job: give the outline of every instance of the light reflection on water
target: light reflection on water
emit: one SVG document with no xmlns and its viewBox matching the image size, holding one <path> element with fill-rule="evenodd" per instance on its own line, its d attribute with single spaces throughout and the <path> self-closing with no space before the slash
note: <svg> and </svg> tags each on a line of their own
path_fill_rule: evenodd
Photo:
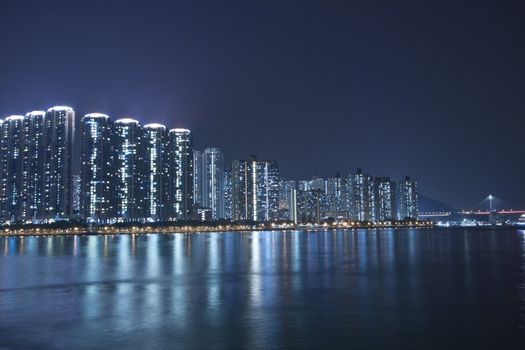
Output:
<svg viewBox="0 0 525 350">
<path fill-rule="evenodd" d="M 467 346 L 480 348 L 513 347 L 522 341 L 525 321 L 525 235 L 524 231 L 410 230 L 370 230 L 279 231 L 193 234 L 0 238 L 0 347 L 54 349 L 85 348 L 261 348 L 287 347 L 338 348 L 345 345 L 361 348 L 463 348 Z"/>
</svg>

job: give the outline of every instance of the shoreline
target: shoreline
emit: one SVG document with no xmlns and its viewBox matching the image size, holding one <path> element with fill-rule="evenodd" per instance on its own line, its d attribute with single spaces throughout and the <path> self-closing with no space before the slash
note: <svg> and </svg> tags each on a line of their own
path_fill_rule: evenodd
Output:
<svg viewBox="0 0 525 350">
<path fill-rule="evenodd" d="M 340 224 L 302 225 L 267 223 L 262 224 L 248 225 L 234 224 L 236 225 L 187 225 L 181 226 L 143 225 L 127 226 L 103 225 L 95 227 L 87 227 L 80 225 L 71 224 L 64 227 L 41 227 L 43 226 L 10 228 L 8 227 L 0 228 L 0 237 L 32 237 L 67 236 L 126 235 L 149 234 L 189 234 L 212 233 L 267 231 L 291 231 L 295 230 L 308 231 L 333 230 L 341 229 L 346 230 L 369 229 L 399 229 L 408 228 L 454 230 L 462 230 L 466 229 L 473 230 L 498 230 L 513 229 L 520 230 L 520 227 L 511 225 L 501 226 L 448 226 L 450 227 L 437 226 L 433 223 L 428 221 L 418 221 L 420 222 L 399 223 L 362 223 Z"/>
<path fill-rule="evenodd" d="M 39 227 L 10 228 L 6 227 L 0 230 L 0 237 L 52 236 L 65 236 L 78 235 L 82 236 L 103 235 L 122 235 L 145 234 L 178 234 L 182 233 L 187 234 L 210 233 L 241 232 L 256 231 L 286 231 L 299 230 L 312 231 L 342 229 L 374 229 L 397 228 L 437 228 L 432 222 L 418 222 L 407 224 L 369 224 L 363 223 L 348 225 L 291 225 L 287 224 L 281 225 L 274 224 L 244 225 L 230 225 L 208 226 L 203 225 L 171 226 L 139 226 L 121 227 L 109 225 L 94 227 L 84 227 L 80 225 L 72 225 L 68 227 L 53 228 Z"/>
<path fill-rule="evenodd" d="M 82 229 L 17 229 L 6 231 L 0 229 L 0 238 L 17 237 L 57 237 L 80 236 L 100 236 L 133 235 L 162 234 L 164 235 L 185 234 L 221 233 L 234 232 L 243 233 L 257 231 L 293 231 L 297 230 L 309 232 L 309 231 L 334 230 L 389 229 L 427 229 L 450 230 L 504 230 L 513 229 L 517 230 L 524 229 L 517 226 L 510 225 L 506 226 L 471 226 L 467 227 L 457 226 L 444 227 L 440 226 L 424 224 L 418 225 L 364 225 L 342 226 L 307 226 L 285 227 L 244 227 L 214 228 L 196 227 L 189 229 L 179 229 L 152 227 L 130 229 L 124 228 L 98 229 L 94 230 Z"/>
</svg>

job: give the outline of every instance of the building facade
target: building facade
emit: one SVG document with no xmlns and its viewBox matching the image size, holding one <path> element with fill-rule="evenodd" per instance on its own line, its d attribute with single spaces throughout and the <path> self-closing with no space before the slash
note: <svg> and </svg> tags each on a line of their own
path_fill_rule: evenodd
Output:
<svg viewBox="0 0 525 350">
<path fill-rule="evenodd" d="M 168 215 L 170 220 L 175 220 L 180 219 L 186 220 L 194 218 L 193 207 L 193 157 L 192 138 L 190 130 L 186 129 L 177 128 L 169 130 L 168 137 L 168 148 L 169 158 L 168 165 L 169 179 L 168 188 L 169 198 Z"/>
<path fill-rule="evenodd" d="M 72 108 L 64 106 L 57 106 L 49 109 L 46 114 L 44 122 L 44 173 L 43 208 L 44 212 L 43 217 L 43 221 L 50 222 L 71 219 L 73 203 L 72 182 L 73 152 L 75 129 L 75 112 Z"/>
<path fill-rule="evenodd" d="M 418 220 L 418 197 L 417 182 L 412 180 L 410 176 L 406 176 L 404 180 L 399 182 L 399 199 L 400 203 L 399 208 L 399 220 L 409 219 Z"/>
<path fill-rule="evenodd" d="M 397 220 L 396 188 L 395 182 L 391 181 L 389 177 L 380 177 L 375 179 L 375 198 L 376 202 L 375 206 L 376 214 L 376 221 L 388 221 Z"/>
<path fill-rule="evenodd" d="M 337 218 L 348 218 L 348 210 L 347 187 L 347 180 L 343 178 L 338 174 L 337 173 L 335 177 L 326 179 L 326 216 Z"/>
<path fill-rule="evenodd" d="M 292 180 L 281 180 L 279 186 L 280 186 L 279 191 L 279 200 L 278 209 L 279 211 L 278 218 L 284 220 L 290 220 L 292 214 L 290 213 L 294 210 L 291 206 L 292 201 L 291 197 L 293 192 L 291 191 L 296 189 L 296 181 Z M 296 199 L 295 201 L 295 212 L 297 211 L 296 204 Z"/>
<path fill-rule="evenodd" d="M 116 203 L 116 222 L 141 222 L 145 221 L 147 216 L 146 207 L 147 203 L 146 198 L 147 189 L 146 186 L 145 165 L 146 167 L 143 151 L 143 142 L 142 127 L 138 121 L 128 118 L 116 120 L 114 126 L 115 170 L 116 177 L 115 181 Z"/>
<path fill-rule="evenodd" d="M 204 150 L 202 158 L 202 173 L 203 177 L 202 186 L 202 206 L 211 209 L 212 215 L 212 219 L 218 219 L 225 218 L 224 211 L 224 157 L 222 151 L 218 148 L 208 148 Z"/>
<path fill-rule="evenodd" d="M 24 117 L 20 115 L 13 115 L 6 118 L 2 124 L 3 132 L 3 142 L 2 153 L 5 158 L 2 165 L 4 166 L 3 171 L 4 182 L 5 210 L 3 220 L 8 223 L 15 223 L 20 221 L 23 217 L 27 208 L 27 198 L 23 198 L 23 193 L 26 189 L 22 190 L 22 186 L 25 181 L 23 174 L 24 134 L 23 130 L 24 124 Z"/>
<path fill-rule="evenodd" d="M 108 115 L 97 113 L 92 113 L 84 116 L 81 120 L 81 157 L 80 214 L 88 223 L 110 223 L 116 214 L 115 196 L 114 189 L 116 176 L 114 167 L 116 159 L 114 157 L 115 153 L 113 129 L 113 124 Z"/>
<path fill-rule="evenodd" d="M 224 171 L 223 183 L 224 183 L 223 187 L 224 191 L 224 218 L 231 220 L 233 217 L 233 199 L 232 194 L 233 196 L 232 179 L 232 173 L 231 166 Z"/>
<path fill-rule="evenodd" d="M 193 150 L 193 203 L 195 207 L 199 207 L 203 205 L 203 153 L 197 150 Z"/>
<path fill-rule="evenodd" d="M 232 164 L 232 212 L 234 221 L 263 221 L 276 220 L 278 216 L 279 192 L 279 173 L 278 166 L 276 161 L 259 161 L 253 159 L 251 160 L 235 160 Z"/>
<path fill-rule="evenodd" d="M 355 173 L 350 175 L 348 181 L 349 186 L 348 197 L 349 199 L 348 203 L 351 219 L 361 221 L 375 221 L 375 193 L 373 176 L 363 173 L 362 169 L 358 169 Z"/>
<path fill-rule="evenodd" d="M 146 221 L 151 222 L 163 221 L 167 219 L 168 195 L 168 165 L 167 142 L 167 131 L 164 125 L 154 123 L 143 126 L 143 144 L 141 150 L 144 154 L 145 172 L 146 204 L 145 202 Z"/>
<path fill-rule="evenodd" d="M 45 174 L 44 169 L 44 148 L 45 136 L 44 129 L 46 112 L 42 111 L 34 111 L 26 114 L 24 120 L 24 146 L 23 159 L 22 182 L 21 186 L 23 194 L 21 199 L 24 207 L 22 210 L 23 214 L 21 220 L 26 223 L 38 223 L 42 218 L 43 183 Z"/>
</svg>

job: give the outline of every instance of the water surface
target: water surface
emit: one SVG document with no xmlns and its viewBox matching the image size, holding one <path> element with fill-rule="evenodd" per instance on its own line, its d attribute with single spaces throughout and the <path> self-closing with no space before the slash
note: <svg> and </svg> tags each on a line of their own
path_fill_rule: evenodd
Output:
<svg viewBox="0 0 525 350">
<path fill-rule="evenodd" d="M 516 230 L 373 229 L 368 230 L 238 232 L 193 234 L 0 238 L 0 349 L 269 349 L 273 348 L 432 349 L 525 349 L 525 232 Z"/>
</svg>

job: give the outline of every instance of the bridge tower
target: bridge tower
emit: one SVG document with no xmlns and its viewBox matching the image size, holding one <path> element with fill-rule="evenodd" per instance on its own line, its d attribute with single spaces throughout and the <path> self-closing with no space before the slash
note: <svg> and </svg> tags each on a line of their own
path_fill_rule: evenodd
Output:
<svg viewBox="0 0 525 350">
<path fill-rule="evenodd" d="M 494 225 L 498 222 L 499 218 L 498 212 L 497 211 L 493 203 L 495 198 L 494 196 L 490 194 L 487 198 L 488 198 L 489 204 L 489 220 L 490 224 Z"/>
</svg>

